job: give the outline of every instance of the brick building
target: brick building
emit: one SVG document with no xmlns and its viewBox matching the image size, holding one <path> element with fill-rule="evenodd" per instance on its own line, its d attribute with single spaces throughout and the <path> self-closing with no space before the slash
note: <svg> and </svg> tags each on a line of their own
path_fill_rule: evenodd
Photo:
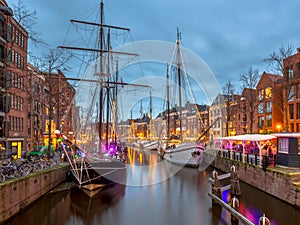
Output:
<svg viewBox="0 0 300 225">
<path fill-rule="evenodd" d="M 300 48 L 298 48 L 296 54 L 295 54 L 283 60 L 283 76 L 281 84 L 283 101 L 286 103 L 283 106 L 284 116 L 283 125 L 283 129 L 290 132 L 300 132 Z"/>
<path fill-rule="evenodd" d="M 268 73 L 264 72 L 261 77 L 261 78 L 256 87 L 256 97 L 255 114 L 256 120 L 254 124 L 254 133 L 270 133 L 278 131 L 278 127 L 282 125 L 282 93 L 280 83 L 283 76 Z"/>
<path fill-rule="evenodd" d="M 56 74 L 50 75 L 56 80 L 48 79 L 49 75 L 40 71 L 27 63 L 28 47 L 28 34 L 20 24 L 14 19 L 12 10 L 4 0 L 0 0 L 0 99 L 0 157 L 8 157 L 12 154 L 16 155 L 20 157 L 35 146 L 45 144 L 45 132 L 47 132 L 47 124 L 49 124 L 49 112 L 52 111 L 53 121 L 51 131 L 62 128 L 68 132 L 73 132 L 74 122 L 73 124 L 75 101 L 74 102 L 75 90 L 68 82 L 64 74 L 60 71 Z"/>
<path fill-rule="evenodd" d="M 39 146 L 43 145 L 44 141 L 43 133 L 45 129 L 45 125 L 44 94 L 44 87 L 45 79 L 44 75 L 33 66 L 29 64 L 27 65 L 28 75 L 28 85 L 27 108 L 28 111 L 27 124 L 28 135 L 27 140 L 27 149 L 29 150 L 35 147 L 35 146 Z"/>
<path fill-rule="evenodd" d="M 0 38 L 0 59 L 1 81 L 1 107 L 2 111 L 1 116 L 1 127 L 3 131 L 1 133 L 1 147 L 4 151 L 6 148 L 6 154 L 17 154 L 20 158 L 22 152 L 26 151 L 27 123 L 27 112 L 26 107 L 27 96 L 26 89 L 27 85 L 26 72 L 28 47 L 27 43 L 28 35 L 21 25 L 13 18 L 12 12 L 5 1 L 1 1 L 0 20 L 1 22 L 0 27 L 1 31 Z"/>
<path fill-rule="evenodd" d="M 256 93 L 256 89 L 244 88 L 242 93 L 239 99 L 237 99 L 236 122 L 236 134 L 238 135 L 250 133 L 253 133 L 254 129 L 253 124 L 255 121 L 255 111 Z"/>
</svg>

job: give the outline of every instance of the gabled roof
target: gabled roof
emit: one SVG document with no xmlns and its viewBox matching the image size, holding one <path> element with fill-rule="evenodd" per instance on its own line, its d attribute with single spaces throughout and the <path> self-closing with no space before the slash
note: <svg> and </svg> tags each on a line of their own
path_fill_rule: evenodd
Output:
<svg viewBox="0 0 300 225">
<path fill-rule="evenodd" d="M 275 83 L 279 81 L 281 81 L 279 80 L 283 78 L 281 77 L 283 76 L 269 73 L 267 73 L 264 71 L 256 87 L 258 90 L 259 88 L 257 87 L 266 87 L 266 85 L 261 85 L 264 84 L 268 84 L 268 86 L 271 86 L 270 82 Z"/>
</svg>

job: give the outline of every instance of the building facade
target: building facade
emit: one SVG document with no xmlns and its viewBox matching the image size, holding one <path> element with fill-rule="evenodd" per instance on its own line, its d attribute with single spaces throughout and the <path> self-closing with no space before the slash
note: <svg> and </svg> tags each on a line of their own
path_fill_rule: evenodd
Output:
<svg viewBox="0 0 300 225">
<path fill-rule="evenodd" d="M 282 100 L 282 91 L 280 84 L 282 76 L 268 73 L 264 72 L 261 77 L 261 78 L 256 87 L 256 101 L 255 110 L 256 122 L 254 123 L 255 129 L 254 128 L 255 133 L 270 133 L 278 131 L 278 127 L 282 125 L 282 115 L 281 111 L 283 103 Z"/>
<path fill-rule="evenodd" d="M 290 132 L 300 132 L 300 48 L 298 48 L 296 54 L 295 54 L 283 60 L 283 75 L 281 84 L 283 100 L 284 100 L 283 111 L 284 111 L 283 115 L 283 129 Z"/>
<path fill-rule="evenodd" d="M 1 121 L 2 132 L 1 148 L 5 151 L 4 155 L 8 156 L 12 154 L 16 155 L 19 157 L 26 152 L 27 141 L 26 143 L 27 135 L 27 111 L 26 107 L 27 103 L 27 71 L 28 35 L 21 25 L 13 18 L 12 12 L 5 1 L 1 1 L 0 3 L 2 7 L 0 11 L 1 30 L 0 47 L 0 59 L 1 81 L 1 106 L 2 112 L 0 121 Z"/>
</svg>

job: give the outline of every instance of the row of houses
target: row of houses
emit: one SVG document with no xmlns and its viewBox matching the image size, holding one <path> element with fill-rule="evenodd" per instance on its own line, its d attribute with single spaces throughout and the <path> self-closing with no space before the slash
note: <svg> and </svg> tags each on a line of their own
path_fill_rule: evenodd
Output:
<svg viewBox="0 0 300 225">
<path fill-rule="evenodd" d="M 295 54 L 288 57 L 283 60 L 283 70 L 281 75 L 272 74 L 265 72 L 262 73 L 255 89 L 244 88 L 241 94 L 234 94 L 228 95 L 219 93 L 213 101 L 210 106 L 200 105 L 194 104 L 187 102 L 183 108 L 181 121 L 179 121 L 179 110 L 177 106 L 170 110 L 170 119 L 169 135 L 168 133 L 166 112 L 160 113 L 152 122 L 140 121 L 140 119 L 135 120 L 134 123 L 126 121 L 121 124 L 122 128 L 120 132 L 123 137 L 127 136 L 149 138 L 151 134 L 158 138 L 163 138 L 168 136 L 181 135 L 186 139 L 196 139 L 206 130 L 210 128 L 205 137 L 211 140 L 218 137 L 254 133 L 264 134 L 278 132 L 300 132 L 300 48 L 298 48 Z M 179 126 L 180 122 L 182 126 L 182 134 L 179 133 Z"/>
<path fill-rule="evenodd" d="M 34 148 L 36 146 L 54 144 L 50 139 L 51 135 L 56 128 L 66 132 L 74 132 L 74 128 L 79 122 L 79 108 L 76 108 L 74 99 L 75 95 L 75 90 L 68 82 L 61 70 L 42 72 L 27 62 L 28 48 L 28 32 L 14 19 L 12 11 L 4 0 L 0 0 L 0 149 L 0 153 L 10 154 L 15 152 L 19 155 Z M 186 139 L 195 139 L 209 128 L 206 138 L 211 139 L 216 137 L 250 133 L 269 133 L 285 131 L 290 132 L 300 132 L 300 48 L 295 54 L 283 60 L 283 70 L 281 76 L 264 72 L 261 77 L 255 89 L 245 88 L 240 95 L 235 94 L 227 95 L 220 93 L 209 106 L 186 103 L 181 111 L 176 105 L 170 110 L 169 117 L 162 111 L 156 118 L 150 119 L 148 115 L 140 119 L 119 122 L 118 132 L 122 137 L 161 138 L 181 136 Z M 183 115 L 179 121 L 179 110 Z M 169 126 L 165 125 L 169 119 Z"/>
<path fill-rule="evenodd" d="M 24 153 L 31 150 L 36 146 L 56 144 L 48 138 L 55 129 L 63 129 L 68 132 L 73 132 L 74 124 L 74 102 L 75 90 L 68 82 L 64 74 L 60 71 L 54 71 L 42 72 L 28 63 L 27 59 L 28 53 L 28 32 L 13 18 L 13 12 L 5 0 L 1 0 L 0 3 L 0 158 L 15 154 L 19 157 Z"/>
</svg>

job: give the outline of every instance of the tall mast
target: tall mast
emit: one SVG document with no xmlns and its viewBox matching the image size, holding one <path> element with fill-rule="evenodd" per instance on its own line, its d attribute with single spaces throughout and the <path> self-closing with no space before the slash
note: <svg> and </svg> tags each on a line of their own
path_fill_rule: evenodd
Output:
<svg viewBox="0 0 300 225">
<path fill-rule="evenodd" d="M 102 24 L 103 24 L 104 11 L 104 7 L 103 0 L 101 0 L 100 7 L 100 31 L 99 35 L 100 37 L 99 41 L 100 55 L 100 76 L 102 76 L 103 72 L 103 51 L 102 53 L 103 47 L 103 37 L 104 33 Z M 103 115 L 103 81 L 101 77 L 100 80 L 100 86 L 99 105 L 99 111 L 100 109 L 99 116 L 99 144 L 100 148 L 102 144 L 102 135 L 103 127 L 102 129 Z"/>
<path fill-rule="evenodd" d="M 104 108 L 107 107 L 107 111 L 109 108 L 109 100 L 108 96 L 111 91 L 108 90 L 114 85 L 131 85 L 131 84 L 115 81 L 117 82 L 112 82 L 108 80 L 106 81 L 104 77 L 108 77 L 111 75 L 108 73 L 109 69 L 109 64 L 105 67 L 109 60 L 105 62 L 105 54 L 109 55 L 126 55 L 135 57 L 139 55 L 135 53 L 117 51 L 113 51 L 110 46 L 110 41 L 108 45 L 105 44 L 106 41 L 105 36 L 105 29 L 108 29 L 108 37 L 109 35 L 109 30 L 114 29 L 126 31 L 130 32 L 130 29 L 128 28 L 121 27 L 104 24 L 104 5 L 103 0 L 101 0 L 99 8 L 100 8 L 100 14 L 99 23 L 77 20 L 69 20 L 73 23 L 80 23 L 85 25 L 94 26 L 99 26 L 99 39 L 97 40 L 98 48 L 89 48 L 69 46 L 58 46 L 58 48 L 73 50 L 94 52 L 98 54 L 100 66 L 99 71 L 95 71 L 95 76 L 100 76 L 94 80 L 80 79 L 80 81 L 100 82 L 99 105 L 99 114 L 97 115 L 98 119 L 98 129 L 99 143 L 101 147 L 103 140 L 102 141 L 104 129 L 103 124 L 105 115 Z M 109 112 L 106 112 L 106 121 L 108 125 L 109 119 Z M 105 94 L 107 94 L 107 105 L 104 107 L 105 99 Z M 105 131 L 108 131 L 107 126 Z M 108 135 L 105 136 L 108 137 Z"/>
<path fill-rule="evenodd" d="M 110 78 L 108 75 L 108 84 L 106 86 L 106 146 L 108 151 L 108 145 L 109 131 L 110 113 L 109 107 L 110 101 L 110 86 L 109 81 L 110 83 Z M 110 54 L 108 51 L 107 64 L 107 74 L 110 74 Z M 107 49 L 110 50 L 110 29 L 108 29 L 107 42 Z"/>
<path fill-rule="evenodd" d="M 116 143 L 117 136 L 118 122 L 118 85 L 116 85 L 115 88 L 115 136 L 114 138 Z M 118 61 L 117 59 L 116 66 L 116 73 L 115 82 L 118 83 L 118 78 L 119 80 L 118 75 L 119 75 L 118 72 L 119 74 L 118 69 L 119 71 L 118 66 Z"/>
<path fill-rule="evenodd" d="M 181 84 L 181 51 L 180 46 L 181 32 L 180 34 L 178 27 L 177 30 L 177 42 L 176 40 L 177 48 L 177 68 L 178 80 L 178 84 L 179 102 L 179 117 L 180 135 L 180 139 L 182 142 L 182 101 Z"/>
<path fill-rule="evenodd" d="M 152 92 L 150 88 L 150 129 L 149 136 L 151 140 L 153 135 L 154 135 L 153 130 L 153 125 L 152 110 Z"/>
<path fill-rule="evenodd" d="M 167 89 L 166 87 L 167 91 L 166 89 L 167 93 L 167 140 L 171 139 L 170 138 L 170 95 L 169 80 L 169 67 L 167 64 Z"/>
</svg>

